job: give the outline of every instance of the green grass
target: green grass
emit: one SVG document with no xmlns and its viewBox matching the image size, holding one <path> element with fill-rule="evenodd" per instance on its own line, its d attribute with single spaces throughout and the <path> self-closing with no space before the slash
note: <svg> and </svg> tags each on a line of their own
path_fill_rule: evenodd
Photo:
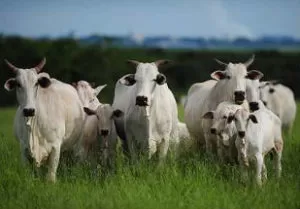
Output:
<svg viewBox="0 0 300 209">
<path fill-rule="evenodd" d="M 15 109 L 0 109 L 0 187 L 0 208 L 36 208 L 40 209 L 47 208 L 107 208 L 118 208 L 122 209 L 131 208 L 168 208 L 172 209 L 179 208 L 238 208 L 272 208 L 300 209 L 300 128 L 300 118 L 299 113 L 294 128 L 293 136 L 285 139 L 285 144 L 283 158 L 283 175 L 279 183 L 274 177 L 270 163 L 268 163 L 269 179 L 261 190 L 251 184 L 244 186 L 238 182 L 239 174 L 237 166 L 220 166 L 201 155 L 190 155 L 182 157 L 176 161 L 169 159 L 164 167 L 156 169 L 155 163 L 142 163 L 134 167 L 129 167 L 120 160 L 116 173 L 102 177 L 94 172 L 86 166 L 75 165 L 71 168 L 61 165 L 58 172 L 58 180 L 56 184 L 47 183 L 44 179 L 32 176 L 31 169 L 21 166 L 19 146 L 13 135 L 12 127 Z M 182 120 L 182 108 L 179 113 Z"/>
</svg>

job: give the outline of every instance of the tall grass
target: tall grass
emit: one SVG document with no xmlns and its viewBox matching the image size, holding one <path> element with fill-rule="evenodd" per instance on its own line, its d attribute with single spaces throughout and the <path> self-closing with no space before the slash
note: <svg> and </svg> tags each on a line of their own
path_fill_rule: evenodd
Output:
<svg viewBox="0 0 300 209">
<path fill-rule="evenodd" d="M 39 208 L 91 208 L 118 208 L 122 209 L 129 208 L 236 208 L 300 208 L 300 128 L 300 116 L 296 120 L 292 137 L 286 137 L 283 158 L 283 174 L 281 180 L 277 181 L 274 176 L 271 164 L 268 161 L 269 181 L 260 189 L 252 184 L 244 185 L 238 182 L 239 172 L 236 166 L 221 166 L 199 153 L 183 156 L 176 160 L 169 159 L 163 167 L 157 168 L 153 162 L 143 162 L 134 166 L 128 166 L 120 157 L 115 174 L 102 175 L 87 166 L 76 164 L 70 168 L 61 164 L 58 173 L 58 180 L 56 184 L 47 183 L 44 179 L 34 176 L 30 168 L 23 167 L 20 160 L 19 143 L 14 139 L 12 127 L 15 109 L 0 109 L 0 116 L 0 208 Z M 182 119 L 182 109 L 179 115 Z"/>
</svg>

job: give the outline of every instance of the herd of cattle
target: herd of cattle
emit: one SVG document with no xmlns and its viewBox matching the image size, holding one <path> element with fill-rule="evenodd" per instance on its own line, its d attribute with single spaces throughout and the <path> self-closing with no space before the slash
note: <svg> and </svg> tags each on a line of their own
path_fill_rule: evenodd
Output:
<svg viewBox="0 0 300 209">
<path fill-rule="evenodd" d="M 71 151 L 82 160 L 96 158 L 101 160 L 102 165 L 114 166 L 118 136 L 122 145 L 123 153 L 134 161 L 140 159 L 141 155 L 146 155 L 149 159 L 156 153 L 161 164 L 170 149 L 177 153 L 184 147 L 186 151 L 193 148 L 215 154 L 221 162 L 236 162 L 241 168 L 242 178 L 247 178 L 248 167 L 253 163 L 256 173 L 256 180 L 259 185 L 268 177 L 263 156 L 272 151 L 277 177 L 281 175 L 281 159 L 283 147 L 282 128 L 291 130 L 296 114 L 296 104 L 293 92 L 287 87 L 274 81 L 259 82 L 263 74 L 257 70 L 246 71 L 254 60 L 254 56 L 244 63 L 225 63 L 215 60 L 226 69 L 222 71 L 216 71 L 211 74 L 212 80 L 194 84 L 190 87 L 184 106 L 185 123 L 179 122 L 178 117 L 177 104 L 173 94 L 166 82 L 166 77 L 158 70 L 168 64 L 169 60 L 160 60 L 150 63 L 144 63 L 132 60 L 127 61 L 135 69 L 135 73 L 125 75 L 116 82 L 113 101 L 112 105 L 108 104 L 102 104 L 97 97 L 105 85 L 94 88 L 86 81 L 80 81 L 71 85 L 50 77 L 47 73 L 41 72 L 46 62 L 45 57 L 36 67 L 28 69 L 18 68 L 6 60 L 7 64 L 16 76 L 6 81 L 4 88 L 9 91 L 16 89 L 17 100 L 19 105 L 15 116 L 14 127 L 15 134 L 20 143 L 21 155 L 25 164 L 32 162 L 38 167 L 45 163 L 48 167 L 47 178 L 51 181 L 56 181 L 56 174 L 62 152 Z"/>
</svg>

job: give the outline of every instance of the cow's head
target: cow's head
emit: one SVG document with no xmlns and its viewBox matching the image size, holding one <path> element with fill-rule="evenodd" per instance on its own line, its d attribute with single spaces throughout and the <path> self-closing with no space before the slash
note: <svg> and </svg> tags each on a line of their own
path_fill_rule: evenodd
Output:
<svg viewBox="0 0 300 209">
<path fill-rule="evenodd" d="M 273 96 L 276 91 L 276 85 L 281 84 L 277 81 L 267 81 L 265 82 L 261 82 L 259 87 L 260 93 L 260 97 L 264 105 L 267 107 L 268 105 L 269 98 Z"/>
<path fill-rule="evenodd" d="M 159 73 L 158 69 L 163 66 L 171 62 L 168 60 L 159 60 L 152 63 L 143 63 L 136 61 L 132 60 L 128 60 L 128 63 L 133 66 L 136 70 L 136 74 L 130 74 L 124 77 L 119 81 L 123 84 L 127 86 L 131 86 L 135 85 L 136 87 L 136 93 L 135 104 L 138 106 L 143 106 L 141 107 L 149 106 L 151 105 L 151 101 L 153 96 L 153 93 L 156 87 L 163 85 L 166 83 L 166 76 L 161 73 Z"/>
<path fill-rule="evenodd" d="M 229 139 L 233 136 L 235 129 L 233 124 L 229 123 L 228 122 L 233 114 L 234 114 L 234 110 L 230 108 L 223 107 L 219 105 L 217 109 L 215 111 L 211 111 L 204 114 L 203 117 L 205 119 L 211 119 L 212 121 L 212 125 L 210 131 L 211 134 L 215 135 L 218 139 L 219 140 L 221 140 L 223 145 L 228 146 L 229 144 Z"/>
<path fill-rule="evenodd" d="M 216 59 L 218 63 L 226 66 L 226 69 L 223 71 L 216 71 L 211 74 L 211 77 L 216 80 L 226 83 L 226 88 L 232 99 L 236 104 L 242 104 L 244 101 L 246 97 L 246 79 L 257 80 L 255 79 L 260 79 L 263 75 L 261 72 L 254 70 L 247 72 L 247 67 L 253 63 L 254 59 L 254 54 L 249 60 L 244 63 L 240 63 L 236 64 L 231 63 L 227 64 L 220 61 Z"/>
<path fill-rule="evenodd" d="M 17 99 L 20 106 L 23 110 L 24 117 L 31 117 L 35 115 L 35 103 L 37 94 L 37 90 L 39 87 L 46 88 L 51 84 L 51 81 L 49 75 L 45 73 L 40 73 L 46 62 L 45 57 L 36 67 L 28 69 L 17 68 L 12 64 L 6 60 L 5 61 L 11 70 L 15 73 L 15 77 L 9 79 L 5 82 L 4 87 L 7 91 L 12 91 L 10 90 L 16 89 Z"/>
<path fill-rule="evenodd" d="M 252 112 L 259 110 L 260 91 L 259 87 L 260 85 L 260 83 L 258 79 L 254 80 L 247 79 L 246 82 L 246 97 L 249 104 L 250 110 Z"/>
<path fill-rule="evenodd" d="M 73 84 L 77 91 L 80 99 L 83 105 L 84 106 L 88 107 L 90 104 L 95 103 L 99 103 L 98 99 L 97 98 L 98 94 L 106 87 L 106 83 L 105 85 L 101 85 L 95 88 L 92 87 L 91 84 L 86 81 L 81 80 L 76 83 Z"/>
<path fill-rule="evenodd" d="M 96 110 L 93 110 L 87 107 L 84 107 L 84 111 L 85 111 L 87 115 L 96 115 L 98 119 L 98 132 L 102 137 L 106 137 L 111 134 L 111 133 L 113 130 L 114 123 L 113 119 L 116 118 L 123 116 L 123 112 L 119 110 L 113 110 L 113 108 L 108 104 L 100 104 Z"/>
<path fill-rule="evenodd" d="M 247 126 L 250 121 L 254 123 L 258 123 L 258 121 L 255 115 L 249 113 L 247 110 L 243 109 L 239 109 L 229 118 L 227 122 L 230 124 L 230 123 L 234 122 L 238 135 L 239 138 L 244 138 L 246 133 Z"/>
</svg>

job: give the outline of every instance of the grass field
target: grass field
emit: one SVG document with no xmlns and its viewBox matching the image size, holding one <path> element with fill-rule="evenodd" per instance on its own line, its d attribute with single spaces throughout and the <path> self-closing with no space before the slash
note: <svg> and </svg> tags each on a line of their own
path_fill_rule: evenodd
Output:
<svg viewBox="0 0 300 209">
<path fill-rule="evenodd" d="M 13 120 L 15 109 L 0 109 L 0 197 L 0 208 L 35 208 L 39 209 L 48 208 L 90 208 L 117 208 L 124 209 L 129 208 L 133 209 L 144 208 L 168 208 L 172 209 L 179 208 L 207 208 L 211 209 L 240 208 L 268 208 L 272 209 L 279 208 L 300 209 L 300 113 L 296 120 L 292 137 L 285 138 L 285 144 L 283 156 L 283 175 L 279 182 L 274 178 L 272 166 L 268 161 L 269 181 L 260 189 L 251 184 L 244 186 L 238 182 L 239 174 L 238 169 L 234 166 L 220 166 L 210 161 L 202 155 L 191 155 L 183 157 L 176 161 L 168 160 L 163 168 L 157 169 L 153 163 L 144 163 L 132 168 L 119 162 L 117 173 L 102 177 L 98 175 L 86 166 L 76 165 L 70 168 L 61 165 L 58 172 L 58 182 L 54 184 L 47 183 L 41 178 L 34 177 L 30 169 L 21 166 L 19 145 L 13 136 Z"/>
</svg>

